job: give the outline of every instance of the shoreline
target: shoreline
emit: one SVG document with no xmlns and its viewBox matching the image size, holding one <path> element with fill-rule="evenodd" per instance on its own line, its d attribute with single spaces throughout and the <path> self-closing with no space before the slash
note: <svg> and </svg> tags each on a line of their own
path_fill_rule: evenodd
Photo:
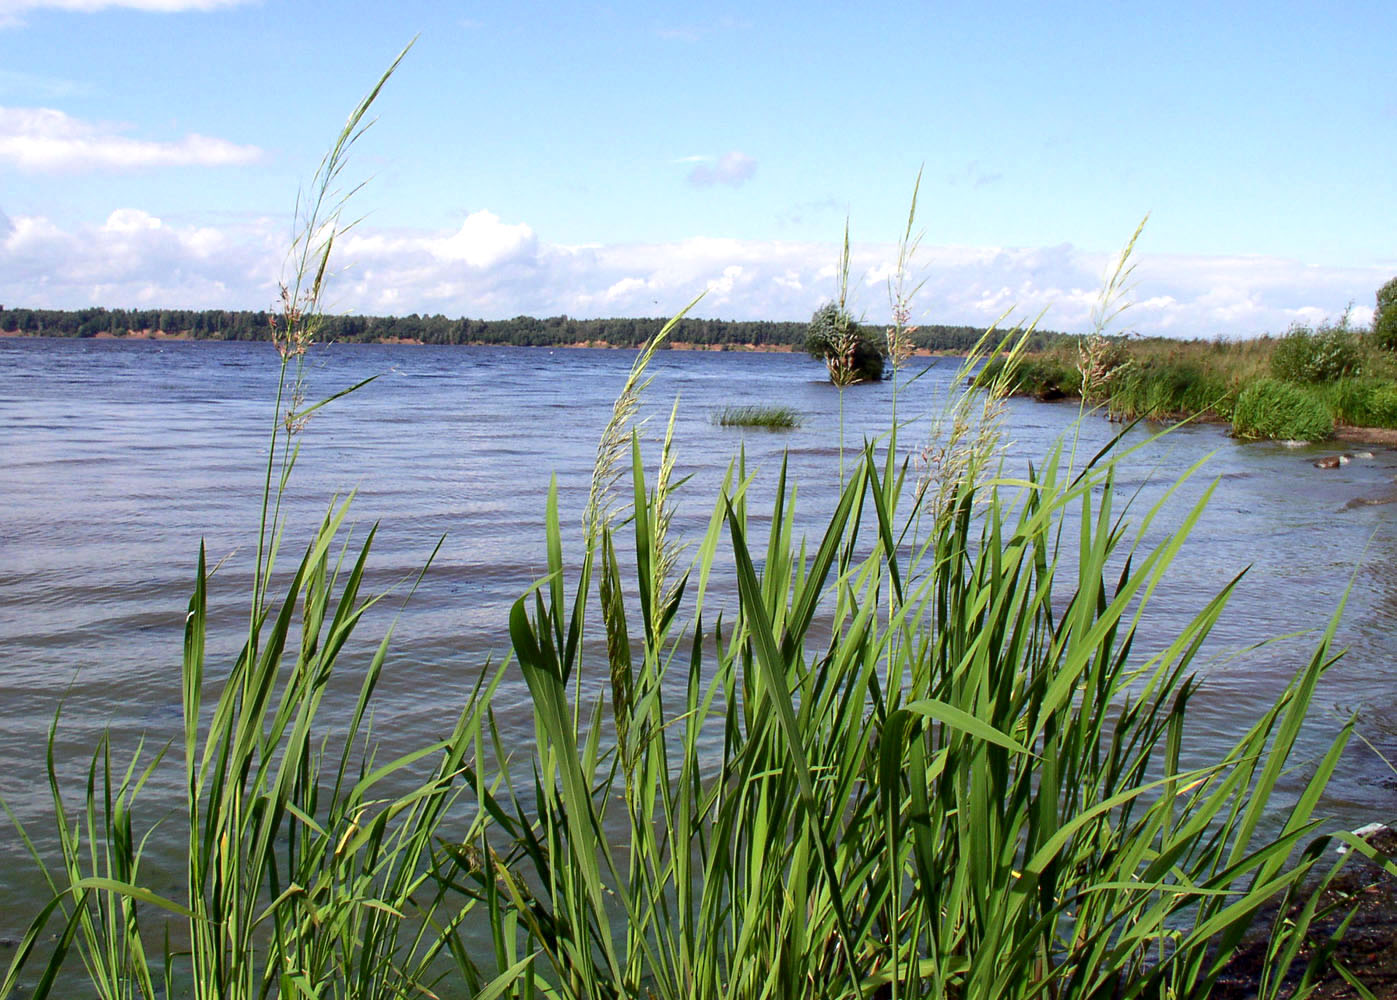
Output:
<svg viewBox="0 0 1397 1000">
<path fill-rule="evenodd" d="M 618 344 L 602 340 L 589 340 L 552 344 L 516 344 L 493 341 L 475 340 L 457 344 L 430 344 L 418 338 L 383 337 L 370 340 L 328 340 L 315 342 L 322 345 L 371 345 L 465 347 L 494 347 L 514 349 L 559 349 L 626 350 L 639 351 L 642 345 Z M 194 337 L 188 331 L 175 333 L 157 330 L 133 331 L 124 335 L 103 331 L 89 337 L 55 336 L 10 330 L 0 330 L 0 339 L 31 339 L 130 341 L 160 341 L 224 343 L 229 341 L 214 337 Z M 803 353 L 803 347 L 793 344 L 758 344 L 753 342 L 723 343 L 697 342 L 667 340 L 659 348 L 678 351 L 727 353 Z M 917 348 L 911 354 L 917 357 L 964 357 L 963 352 Z M 239 341 L 247 343 L 271 343 L 270 339 Z"/>
</svg>

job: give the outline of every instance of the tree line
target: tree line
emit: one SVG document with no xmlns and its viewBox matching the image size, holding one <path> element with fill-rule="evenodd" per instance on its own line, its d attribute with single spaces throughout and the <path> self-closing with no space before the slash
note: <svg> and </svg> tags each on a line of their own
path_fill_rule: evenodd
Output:
<svg viewBox="0 0 1397 1000">
<path fill-rule="evenodd" d="M 430 344 L 472 344 L 551 347 L 586 343 L 635 348 L 651 338 L 668 322 L 664 317 L 579 319 L 564 315 L 542 318 L 519 316 L 501 321 L 414 314 L 400 316 L 325 315 L 318 336 L 321 341 L 352 342 L 415 341 Z M 276 314 L 265 311 L 88 308 L 75 311 L 0 307 L 0 332 L 14 335 L 72 337 L 168 335 L 195 339 L 269 341 Z M 746 321 L 685 318 L 678 323 L 669 338 L 672 343 L 723 348 L 745 347 L 802 349 L 809 329 L 809 322 Z M 970 350 L 985 332 L 978 326 L 932 324 L 919 327 L 912 337 L 916 348 L 959 354 Z M 1045 347 L 1060 335 L 1040 330 L 1029 347 Z M 884 328 L 865 324 L 861 328 L 870 339 L 882 339 Z"/>
</svg>

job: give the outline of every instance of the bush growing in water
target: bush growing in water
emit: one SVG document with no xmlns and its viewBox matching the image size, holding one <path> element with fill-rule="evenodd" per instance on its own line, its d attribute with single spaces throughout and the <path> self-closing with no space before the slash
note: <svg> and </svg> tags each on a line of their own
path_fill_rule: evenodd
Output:
<svg viewBox="0 0 1397 1000">
<path fill-rule="evenodd" d="M 884 360 L 880 346 L 871 336 L 866 334 L 851 314 L 837 303 L 831 302 L 815 312 L 812 317 L 805 345 L 807 353 L 826 364 L 830 372 L 831 381 L 840 386 L 861 382 L 880 380 L 883 376 Z"/>
<path fill-rule="evenodd" d="M 1233 431 L 1239 437 L 1314 441 L 1332 436 L 1334 423 L 1327 407 L 1314 394 L 1299 386 L 1276 379 L 1262 379 L 1247 386 L 1240 394 L 1233 412 Z"/>
<path fill-rule="evenodd" d="M 1319 383 L 1355 376 L 1361 373 L 1361 353 L 1357 336 L 1349 330 L 1346 315 L 1337 325 L 1331 326 L 1323 324 L 1313 331 L 1304 326 L 1294 326 L 1277 344 L 1271 359 L 1271 370 L 1276 377 L 1290 382 Z"/>
</svg>

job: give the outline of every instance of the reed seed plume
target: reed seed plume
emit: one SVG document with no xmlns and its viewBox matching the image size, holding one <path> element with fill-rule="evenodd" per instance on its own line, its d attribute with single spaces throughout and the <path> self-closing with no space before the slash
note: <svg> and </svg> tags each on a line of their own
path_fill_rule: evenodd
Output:
<svg viewBox="0 0 1397 1000">
<path fill-rule="evenodd" d="M 703 296 L 699 295 L 677 314 L 641 349 L 613 406 L 611 416 L 599 440 L 583 522 L 589 549 L 600 536 L 602 529 L 613 524 L 628 503 L 617 495 L 616 485 L 626 469 L 632 431 L 641 396 L 652 379 L 645 372 L 655 352 L 681 320 Z"/>
<path fill-rule="evenodd" d="M 849 223 L 847 217 L 838 269 L 838 286 L 837 307 L 832 313 L 828 337 L 829 349 L 825 359 L 832 383 L 841 390 L 859 380 L 857 357 L 860 339 L 857 323 L 848 311 L 849 281 L 851 258 L 850 254 Z"/>
<path fill-rule="evenodd" d="M 918 327 L 911 324 L 911 303 L 925 283 L 926 278 L 913 282 L 911 276 L 913 261 L 925 231 L 914 232 L 919 191 L 923 170 L 919 169 L 914 188 L 905 229 L 899 241 L 895 270 L 888 280 L 888 295 L 892 322 L 886 330 L 886 355 L 893 370 L 894 381 L 902 367 L 912 355 L 914 348 L 912 337 Z"/>
<path fill-rule="evenodd" d="M 1006 400 L 1012 393 L 1015 373 L 1037 321 L 1002 332 L 998 326 L 1007 319 L 1008 313 L 991 325 L 959 367 L 951 385 L 956 386 L 933 421 L 929 438 L 918 456 L 919 474 L 916 489 L 917 502 L 937 521 L 952 511 L 956 496 L 976 493 L 984 484 L 990 470 L 997 467 L 1008 445 L 1004 430 Z"/>
<path fill-rule="evenodd" d="M 1130 363 L 1117 337 L 1107 334 L 1110 327 L 1131 307 L 1136 263 L 1132 258 L 1135 246 L 1149 219 L 1148 212 L 1137 226 L 1125 246 L 1115 259 L 1114 266 L 1107 276 L 1091 314 L 1092 329 L 1079 341 L 1077 363 L 1081 387 L 1080 391 L 1083 402 L 1092 405 L 1103 402 L 1110 397 L 1113 382 L 1123 376 Z"/>
<path fill-rule="evenodd" d="M 354 148 L 376 119 L 369 118 L 370 109 L 415 42 L 415 38 L 402 49 L 372 89 L 357 103 L 317 168 L 308 189 L 298 192 L 294 213 L 294 229 L 285 267 L 289 274 L 280 284 L 279 314 L 270 318 L 271 336 L 283 363 L 295 362 L 289 403 L 281 420 L 288 437 L 301 431 L 311 416 L 305 408 L 304 355 L 317 338 L 323 324 L 324 291 L 331 273 L 330 264 L 335 243 L 359 223 L 359 217 L 346 221 L 345 213 L 352 198 L 365 184 L 364 180 L 345 188 L 342 176 Z"/>
</svg>

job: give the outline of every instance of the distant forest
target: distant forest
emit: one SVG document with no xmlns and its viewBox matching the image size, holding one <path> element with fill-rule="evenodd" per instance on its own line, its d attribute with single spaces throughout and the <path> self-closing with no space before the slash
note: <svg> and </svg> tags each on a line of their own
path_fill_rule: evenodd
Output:
<svg viewBox="0 0 1397 1000">
<path fill-rule="evenodd" d="M 415 313 L 404 317 L 325 315 L 317 338 L 324 341 L 349 342 L 415 341 L 430 344 L 476 344 L 522 346 L 554 346 L 587 343 L 626 347 L 638 347 L 660 330 L 667 320 L 659 318 L 574 319 L 563 315 L 539 319 L 522 315 L 508 320 L 449 319 L 442 315 L 422 316 Z M 196 339 L 260 341 L 269 339 L 273 314 L 265 311 L 118 309 L 49 310 L 0 307 L 0 333 L 51 337 L 146 336 L 157 333 Z M 685 318 L 670 335 L 671 342 L 731 349 L 745 346 L 801 348 L 806 340 L 807 322 L 734 321 Z M 985 331 L 973 326 L 923 325 L 912 335 L 917 348 L 950 353 L 969 352 Z M 1029 348 L 1041 348 L 1062 335 L 1040 330 L 1034 336 Z M 867 326 L 865 331 L 879 339 L 883 334 L 882 327 Z"/>
</svg>

